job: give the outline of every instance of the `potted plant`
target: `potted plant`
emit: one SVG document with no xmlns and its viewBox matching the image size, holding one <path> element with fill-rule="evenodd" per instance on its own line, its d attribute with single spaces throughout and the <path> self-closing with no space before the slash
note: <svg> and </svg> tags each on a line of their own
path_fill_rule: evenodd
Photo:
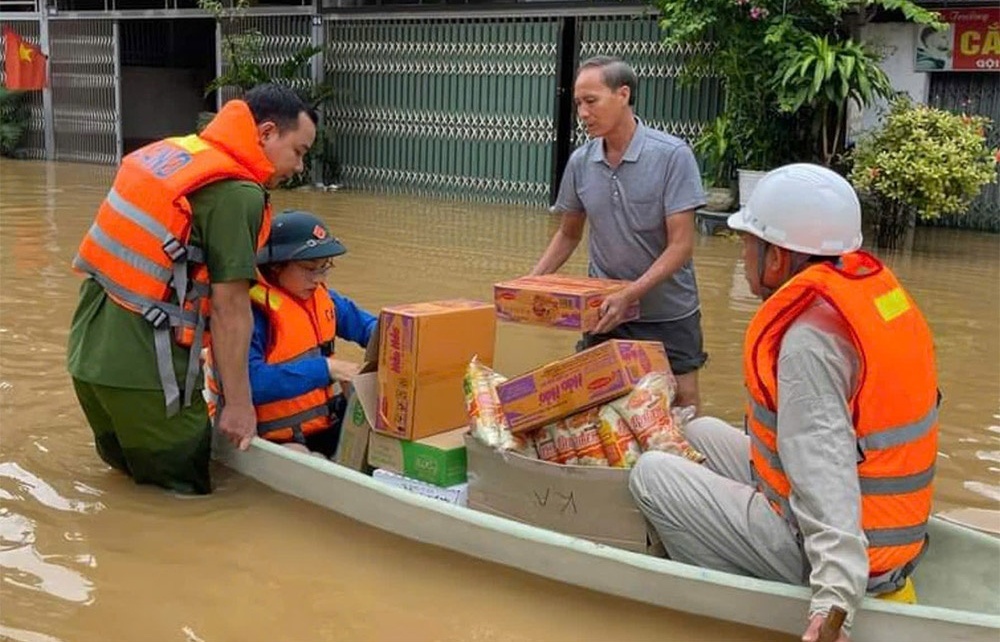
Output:
<svg viewBox="0 0 1000 642">
<path fill-rule="evenodd" d="M 709 75 L 719 77 L 723 83 L 733 162 L 739 177 L 739 201 L 744 205 L 759 177 L 768 170 L 788 162 L 817 161 L 829 163 L 841 144 L 845 119 L 845 106 L 848 99 L 866 103 L 886 89 L 876 68 L 877 58 L 851 39 L 851 25 L 873 8 L 902 13 L 908 20 L 920 24 L 940 26 L 935 13 L 919 6 L 914 0 L 875 0 L 859 2 L 794 0 L 648 0 L 660 10 L 660 22 L 666 45 L 695 50 L 686 62 L 685 75 L 694 79 Z"/>
<path fill-rule="evenodd" d="M 729 122 L 726 116 L 719 116 L 708 125 L 692 147 L 702 163 L 703 170 L 702 174 L 706 189 L 706 209 L 716 212 L 726 212 L 731 210 L 735 200 L 731 186 L 732 158 L 729 136 Z"/>
<path fill-rule="evenodd" d="M 890 81 L 878 64 L 879 58 L 863 45 L 850 38 L 838 41 L 829 35 L 802 34 L 797 45 L 784 50 L 779 59 L 779 66 L 771 81 L 781 112 L 792 114 L 807 108 L 811 115 L 809 119 L 811 139 L 817 142 L 819 160 L 828 168 L 841 148 L 846 127 L 848 102 L 852 101 L 860 108 L 868 107 L 878 98 L 892 98 L 893 90 Z"/>
<path fill-rule="evenodd" d="M 906 96 L 895 99 L 882 128 L 861 137 L 852 154 L 853 165 L 849 178 L 871 208 L 877 247 L 893 249 L 917 219 L 927 220 L 950 214 L 961 214 L 983 187 L 997 179 L 1000 150 L 991 150 L 986 144 L 986 131 L 990 124 L 989 119 L 979 116 L 960 115 L 923 105 L 915 105 Z"/>
</svg>

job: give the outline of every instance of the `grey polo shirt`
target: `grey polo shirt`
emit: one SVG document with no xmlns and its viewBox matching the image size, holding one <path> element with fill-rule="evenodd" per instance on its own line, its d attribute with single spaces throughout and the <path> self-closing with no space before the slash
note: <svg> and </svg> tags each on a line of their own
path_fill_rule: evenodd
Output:
<svg viewBox="0 0 1000 642">
<path fill-rule="evenodd" d="M 592 276 L 634 281 L 639 278 L 666 249 L 668 241 L 664 220 L 669 216 L 705 205 L 705 199 L 699 168 L 690 147 L 681 139 L 649 128 L 637 119 L 637 128 L 619 166 L 612 169 L 605 157 L 602 138 L 592 139 L 574 151 L 567 164 L 553 212 L 584 214 L 591 225 L 589 240 L 590 272 Z M 641 301 L 641 321 L 656 322 L 682 319 L 698 311 L 699 303 L 693 262 L 689 262 L 648 292 Z"/>
</svg>

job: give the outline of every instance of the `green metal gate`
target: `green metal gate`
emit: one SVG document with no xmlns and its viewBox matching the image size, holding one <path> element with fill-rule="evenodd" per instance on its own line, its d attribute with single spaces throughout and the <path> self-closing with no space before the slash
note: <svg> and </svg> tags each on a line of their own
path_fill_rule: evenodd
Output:
<svg viewBox="0 0 1000 642">
<path fill-rule="evenodd" d="M 49 25 L 51 57 L 50 62 L 56 160 L 77 161 L 116 165 L 120 161 L 122 149 L 120 97 L 120 69 L 118 51 L 118 21 L 111 19 L 60 19 L 51 19 Z"/>
<path fill-rule="evenodd" d="M 328 20 L 326 77 L 337 91 L 325 114 L 344 183 L 353 188 L 412 193 L 484 201 L 537 204 L 547 202 L 551 172 L 558 22 L 555 18 L 391 19 Z"/>
<path fill-rule="evenodd" d="M 312 16 L 303 14 L 295 15 L 254 15 L 239 17 L 232 20 L 224 19 L 219 26 L 217 60 L 217 67 L 220 75 L 227 69 L 227 63 L 222 49 L 223 43 L 222 36 L 238 33 L 257 32 L 260 36 L 260 53 L 256 63 L 261 65 L 272 77 L 277 77 L 283 63 L 295 54 L 311 44 L 311 23 Z M 218 107 L 236 95 L 236 88 L 226 87 L 218 92 Z M 307 75 L 292 80 L 290 86 L 300 89 L 308 87 L 310 80 Z"/>
<path fill-rule="evenodd" d="M 944 73 L 931 73 L 929 103 L 933 106 L 962 113 L 985 115 L 993 120 L 993 125 L 988 136 L 988 143 L 991 149 L 1000 148 L 1000 72 L 978 72 Z M 1000 232 L 1000 184 L 996 182 L 986 186 L 964 215 L 948 217 L 939 222 L 943 225 L 971 229 Z M 996 179 L 1000 182 L 1000 168 Z"/>
</svg>

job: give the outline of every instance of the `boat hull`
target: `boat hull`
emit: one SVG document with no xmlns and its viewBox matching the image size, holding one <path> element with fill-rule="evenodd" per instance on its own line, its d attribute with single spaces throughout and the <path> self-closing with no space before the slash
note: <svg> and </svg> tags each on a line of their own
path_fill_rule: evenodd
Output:
<svg viewBox="0 0 1000 642">
<path fill-rule="evenodd" d="M 809 600 L 809 589 L 709 570 L 598 544 L 424 497 L 382 484 L 359 472 L 258 439 L 246 452 L 237 451 L 222 439 L 216 439 L 215 456 L 221 463 L 282 493 L 295 496 L 384 531 L 580 587 L 670 609 L 792 634 L 802 632 Z M 982 586 L 976 593 L 977 611 L 921 605 L 904 605 L 868 598 L 855 620 L 852 636 L 867 642 L 937 642 L 944 641 L 997 642 L 1000 627 L 1000 578 L 994 578 L 996 586 Z M 977 558 L 961 560 L 980 575 L 956 581 L 956 587 L 990 581 L 1000 563 L 1000 542 L 980 533 L 934 520 L 932 551 L 942 538 L 947 548 L 967 549 Z M 944 570 L 955 571 L 947 561 L 932 560 L 929 553 L 918 571 L 917 584 L 919 592 Z M 992 560 L 981 559 L 985 550 Z M 984 564 L 992 564 L 984 574 Z"/>
</svg>

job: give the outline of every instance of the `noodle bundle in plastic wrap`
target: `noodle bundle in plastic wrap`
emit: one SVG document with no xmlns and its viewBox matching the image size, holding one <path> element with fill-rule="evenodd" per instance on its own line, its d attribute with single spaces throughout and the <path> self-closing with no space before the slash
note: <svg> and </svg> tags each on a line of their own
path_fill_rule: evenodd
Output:
<svg viewBox="0 0 1000 642">
<path fill-rule="evenodd" d="M 643 451 L 654 450 L 675 454 L 699 463 L 705 460 L 705 456 L 691 447 L 684 436 L 681 424 L 675 420 L 672 405 L 675 393 L 673 382 L 667 373 L 655 372 L 645 375 L 628 395 L 610 404 L 624 420 L 641 447 Z M 679 419 L 689 413 L 678 413 Z"/>
<path fill-rule="evenodd" d="M 566 428 L 571 436 L 577 458 L 576 464 L 594 466 L 608 466 L 608 460 L 601 442 L 599 432 L 599 408 L 594 408 L 568 417 L 565 421 Z"/>
<path fill-rule="evenodd" d="M 533 439 L 526 435 L 516 435 L 512 434 L 504 416 L 495 387 L 507 379 L 481 363 L 477 357 L 473 357 L 467 368 L 463 383 L 467 411 L 470 419 L 470 427 L 473 437 L 489 447 L 505 450 L 511 450 L 528 457 L 539 458 Z"/>
<path fill-rule="evenodd" d="M 631 468 L 636 462 L 641 452 L 639 445 L 629 429 L 627 423 L 618 413 L 611 404 L 600 407 L 598 433 L 610 467 Z"/>
</svg>

